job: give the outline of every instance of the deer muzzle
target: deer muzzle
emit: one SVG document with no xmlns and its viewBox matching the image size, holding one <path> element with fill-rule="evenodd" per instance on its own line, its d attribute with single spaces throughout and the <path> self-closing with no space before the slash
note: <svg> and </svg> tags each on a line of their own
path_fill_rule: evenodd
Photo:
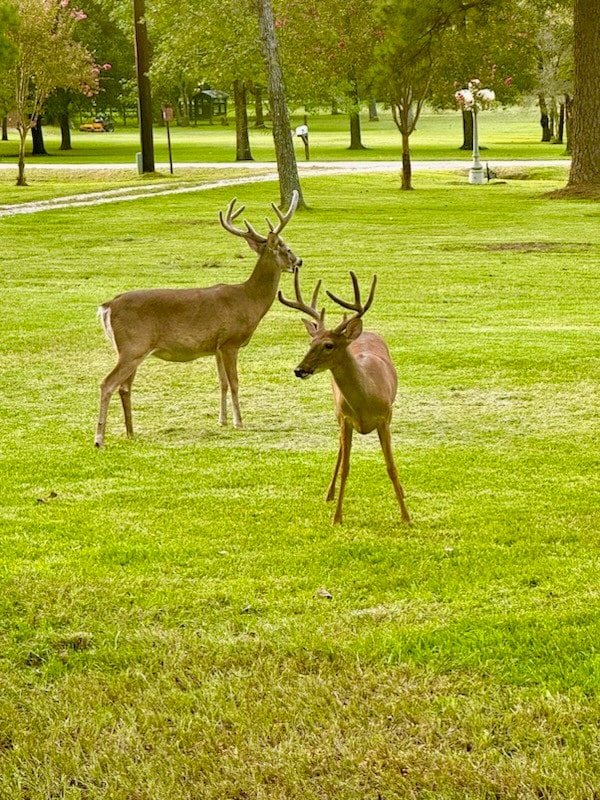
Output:
<svg viewBox="0 0 600 800">
<path fill-rule="evenodd" d="M 313 374 L 313 370 L 308 370 L 304 369 L 301 365 L 294 370 L 294 374 L 299 378 L 304 379 L 312 375 Z"/>
</svg>

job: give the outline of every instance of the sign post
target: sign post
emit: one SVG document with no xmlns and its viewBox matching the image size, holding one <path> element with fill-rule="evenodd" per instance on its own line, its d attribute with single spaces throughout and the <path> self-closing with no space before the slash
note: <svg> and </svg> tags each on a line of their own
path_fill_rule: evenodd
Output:
<svg viewBox="0 0 600 800">
<path fill-rule="evenodd" d="M 171 144 L 170 129 L 169 124 L 173 119 L 173 108 L 170 106 L 162 106 L 162 118 L 166 125 L 167 134 L 168 150 L 170 169 L 170 173 L 173 174 L 173 166 Z"/>
</svg>

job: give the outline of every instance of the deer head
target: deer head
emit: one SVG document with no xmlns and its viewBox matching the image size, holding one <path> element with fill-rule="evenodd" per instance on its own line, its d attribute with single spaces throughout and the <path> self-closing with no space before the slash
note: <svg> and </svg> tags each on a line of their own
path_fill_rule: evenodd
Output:
<svg viewBox="0 0 600 800">
<path fill-rule="evenodd" d="M 271 204 L 279 220 L 276 226 L 266 217 L 266 221 L 270 231 L 266 236 L 259 233 L 248 221 L 244 219 L 245 230 L 233 225 L 234 220 L 244 212 L 245 205 L 233 211 L 238 198 L 233 198 L 229 204 L 224 215 L 222 211 L 218 213 L 221 224 L 226 230 L 235 235 L 244 238 L 250 248 L 260 256 L 266 254 L 273 259 L 282 271 L 292 272 L 302 264 L 302 260 L 296 257 L 281 237 L 281 233 L 293 215 L 297 207 L 299 198 L 299 193 L 295 189 L 292 194 L 292 199 L 288 210 L 284 213 L 273 203 Z"/>
<path fill-rule="evenodd" d="M 298 272 L 296 270 L 294 278 L 296 301 L 287 300 L 280 291 L 278 295 L 280 301 L 285 305 L 307 313 L 312 319 L 302 319 L 307 331 L 312 340 L 309 350 L 303 360 L 294 371 L 296 376 L 303 379 L 319 372 L 333 369 L 341 360 L 347 347 L 361 335 L 363 328 L 362 317 L 372 304 L 377 280 L 374 275 L 368 299 L 364 305 L 361 301 L 359 284 L 355 272 L 350 272 L 354 290 L 354 302 L 347 302 L 327 291 L 327 295 L 336 303 L 344 308 L 355 312 L 350 318 L 344 315 L 344 319 L 334 329 L 326 329 L 324 322 L 325 310 L 318 311 L 316 307 L 321 281 L 317 283 L 309 305 L 304 301 L 300 292 Z"/>
</svg>

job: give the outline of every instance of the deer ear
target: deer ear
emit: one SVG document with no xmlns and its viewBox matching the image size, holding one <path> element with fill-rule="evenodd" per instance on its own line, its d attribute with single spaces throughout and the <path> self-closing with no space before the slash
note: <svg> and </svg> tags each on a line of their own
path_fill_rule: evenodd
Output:
<svg viewBox="0 0 600 800">
<path fill-rule="evenodd" d="M 362 319 L 357 318 L 349 321 L 346 328 L 344 333 L 349 340 L 353 341 L 358 338 L 362 332 L 363 328 Z"/>
<path fill-rule="evenodd" d="M 259 254 L 261 253 L 265 243 L 257 241 L 250 237 L 245 239 L 249 246 L 255 253 Z"/>
<path fill-rule="evenodd" d="M 307 319 L 303 319 L 304 324 L 309 335 L 312 339 L 317 334 L 318 330 L 318 325 L 312 321 Z"/>
</svg>

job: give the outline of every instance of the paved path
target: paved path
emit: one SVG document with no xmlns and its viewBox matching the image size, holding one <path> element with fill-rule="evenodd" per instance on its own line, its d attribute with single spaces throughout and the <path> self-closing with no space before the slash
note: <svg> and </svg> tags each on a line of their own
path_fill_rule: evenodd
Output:
<svg viewBox="0 0 600 800">
<path fill-rule="evenodd" d="M 251 170 L 254 174 L 199 184 L 186 183 L 155 183 L 28 202 L 0 206 L 0 218 L 66 208 L 91 206 L 119 202 L 132 201 L 151 196 L 162 196 L 205 191 L 221 187 L 279 180 L 276 165 L 271 162 L 229 162 L 223 163 L 192 162 L 174 164 L 175 178 L 178 170 L 191 168 L 221 170 Z M 395 172 L 401 171 L 401 163 L 397 161 L 346 161 L 342 162 L 298 162 L 300 176 Z M 136 164 L 37 164 L 27 164 L 26 170 L 84 171 L 89 170 L 136 170 Z M 467 159 L 451 161 L 412 161 L 413 172 L 468 170 L 471 162 Z M 568 167 L 568 161 L 527 160 L 523 161 L 493 161 L 492 168 L 510 167 L 559 166 Z M 0 170 L 16 170 L 15 163 L 0 163 Z M 155 165 L 158 171 L 167 171 L 170 165 L 160 163 Z"/>
</svg>

